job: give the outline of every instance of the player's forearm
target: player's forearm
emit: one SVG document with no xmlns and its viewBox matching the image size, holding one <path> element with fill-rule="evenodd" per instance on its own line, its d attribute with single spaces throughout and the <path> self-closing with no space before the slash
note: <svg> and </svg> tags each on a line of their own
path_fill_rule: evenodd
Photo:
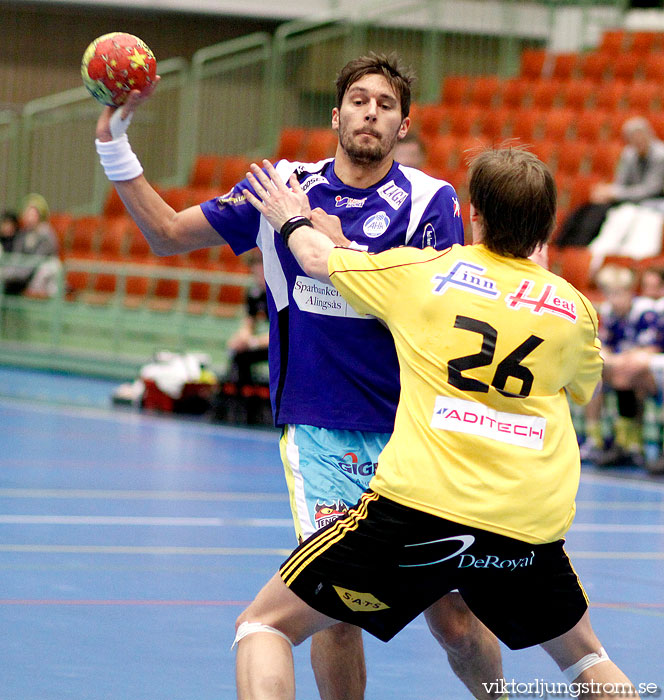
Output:
<svg viewBox="0 0 664 700">
<path fill-rule="evenodd" d="M 305 273 L 309 276 L 323 282 L 329 282 L 330 278 L 328 272 L 328 261 L 330 253 L 335 246 L 325 234 L 307 226 L 301 226 L 292 232 L 288 240 L 288 246 Z"/>
<path fill-rule="evenodd" d="M 185 240 L 181 240 L 177 235 L 176 219 L 177 214 L 148 183 L 143 175 L 129 181 L 117 181 L 113 183 L 128 212 L 139 228 L 155 254 L 161 256 L 165 256 L 184 252 L 190 249 L 187 245 Z"/>
</svg>

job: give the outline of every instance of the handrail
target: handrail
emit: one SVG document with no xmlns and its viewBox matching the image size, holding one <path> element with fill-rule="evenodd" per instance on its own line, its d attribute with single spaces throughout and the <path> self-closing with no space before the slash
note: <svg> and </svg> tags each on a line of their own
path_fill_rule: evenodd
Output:
<svg viewBox="0 0 664 700">
<path fill-rule="evenodd" d="M 83 110 L 74 114 L 79 118 L 88 118 L 95 121 L 101 107 L 82 86 L 58 93 L 35 99 L 25 104 L 20 121 L 20 131 L 16 167 L 16 178 L 19 195 L 25 194 L 32 188 L 30 171 L 33 147 L 32 139 L 35 126 L 44 122 L 50 126 L 73 121 L 72 110 Z M 174 76 L 180 78 L 177 88 L 186 85 L 186 74 L 188 74 L 188 63 L 184 58 L 176 57 L 163 60 L 159 64 L 159 72 L 162 78 L 170 79 Z M 93 173 L 90 201 L 79 207 L 91 211 L 99 210 L 107 189 L 108 184 L 100 168 L 95 166 Z M 178 148 L 179 144 L 175 144 L 176 148 L 174 156 L 180 170 L 186 167 L 181 154 Z M 181 125 L 187 118 L 187 109 L 180 109 L 177 117 Z M 89 143 L 92 152 L 92 136 Z M 180 132 L 185 127 L 180 126 Z M 138 120 L 147 118 L 143 116 Z"/>
</svg>

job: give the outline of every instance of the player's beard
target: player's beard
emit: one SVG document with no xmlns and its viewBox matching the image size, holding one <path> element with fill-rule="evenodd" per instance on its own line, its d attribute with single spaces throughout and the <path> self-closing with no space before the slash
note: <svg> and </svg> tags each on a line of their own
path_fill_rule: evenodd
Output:
<svg viewBox="0 0 664 700">
<path fill-rule="evenodd" d="M 397 140 L 398 130 L 386 141 L 375 132 L 376 138 L 367 144 L 361 144 L 356 141 L 354 135 L 339 118 L 339 143 L 352 163 L 359 165 L 369 165 L 378 163 L 384 160 L 389 153 L 393 150 Z"/>
</svg>

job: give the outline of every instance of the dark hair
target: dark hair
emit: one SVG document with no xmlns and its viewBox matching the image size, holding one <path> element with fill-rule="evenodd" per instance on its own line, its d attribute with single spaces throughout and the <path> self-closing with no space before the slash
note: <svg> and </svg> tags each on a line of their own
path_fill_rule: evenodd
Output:
<svg viewBox="0 0 664 700">
<path fill-rule="evenodd" d="M 373 74 L 379 74 L 384 76 L 400 100 L 402 120 L 409 115 L 411 100 L 411 88 L 415 79 L 414 73 L 410 69 L 403 65 L 395 53 L 385 54 L 369 52 L 369 54 L 349 61 L 338 74 L 336 82 L 336 107 L 340 109 L 343 98 L 350 86 L 366 75 Z"/>
<path fill-rule="evenodd" d="M 9 210 L 5 210 L 2 214 L 0 221 L 11 221 L 14 225 L 17 230 L 20 226 L 19 216 L 13 211 Z"/>
<path fill-rule="evenodd" d="M 550 169 L 532 153 L 517 147 L 497 149 L 486 149 L 472 159 L 469 170 L 469 186 L 470 202 L 483 220 L 483 242 L 490 250 L 501 255 L 526 258 L 549 238 L 555 223 L 557 195 L 554 179 Z"/>
</svg>

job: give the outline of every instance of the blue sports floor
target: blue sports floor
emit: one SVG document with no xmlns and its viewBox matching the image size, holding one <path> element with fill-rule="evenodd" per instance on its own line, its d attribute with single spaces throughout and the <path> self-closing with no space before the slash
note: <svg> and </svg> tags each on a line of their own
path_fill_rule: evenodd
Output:
<svg viewBox="0 0 664 700">
<path fill-rule="evenodd" d="M 234 654 L 230 652 L 235 618 L 292 548 L 294 542 L 275 430 L 235 429 L 194 421 L 111 410 L 109 396 L 113 384 L 0 369 L 0 700 L 224 700 L 234 698 Z M 610 655 L 636 683 L 664 686 L 664 481 L 584 470 L 578 501 L 578 514 L 566 546 L 592 601 L 592 623 Z M 365 636 L 369 676 L 367 700 L 455 700 L 469 697 L 419 618 L 387 645 Z M 552 662 L 539 648 L 518 652 L 504 651 L 505 678 L 523 683 L 564 681 Z M 306 643 L 295 651 L 299 700 L 317 699 Z"/>
</svg>

